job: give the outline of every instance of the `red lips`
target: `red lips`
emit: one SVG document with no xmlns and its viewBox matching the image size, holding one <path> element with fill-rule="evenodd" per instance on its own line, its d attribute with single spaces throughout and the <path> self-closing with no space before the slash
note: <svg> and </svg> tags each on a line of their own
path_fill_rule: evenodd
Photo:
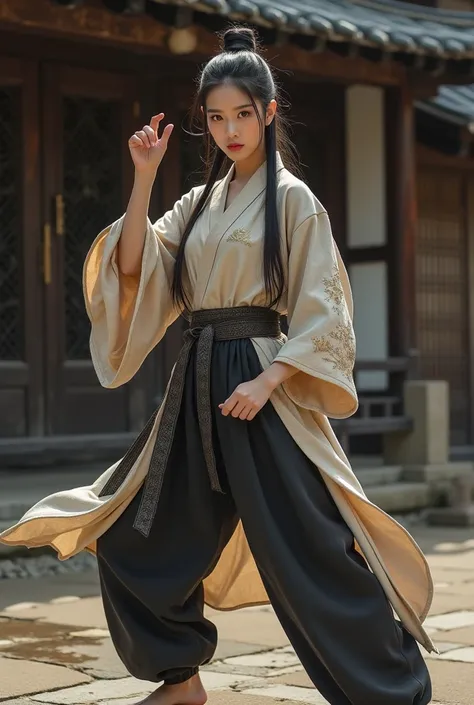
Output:
<svg viewBox="0 0 474 705">
<path fill-rule="evenodd" d="M 235 144 L 230 144 L 228 145 L 228 149 L 233 150 L 237 150 L 243 147 L 243 145 L 241 144 L 233 143 Z"/>
</svg>

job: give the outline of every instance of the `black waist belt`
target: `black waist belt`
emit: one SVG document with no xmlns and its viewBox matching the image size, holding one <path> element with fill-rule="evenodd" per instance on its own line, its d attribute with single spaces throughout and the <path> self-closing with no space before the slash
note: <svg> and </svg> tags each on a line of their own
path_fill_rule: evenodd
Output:
<svg viewBox="0 0 474 705">
<path fill-rule="evenodd" d="M 184 334 L 184 343 L 179 353 L 166 398 L 139 507 L 133 526 L 147 538 L 155 516 L 181 404 L 187 366 L 192 345 L 197 341 L 196 363 L 197 367 L 197 412 L 204 454 L 212 490 L 222 492 L 216 467 L 212 435 L 212 416 L 210 396 L 211 362 L 213 342 L 254 337 L 279 337 L 281 333 L 279 312 L 265 307 L 246 306 L 233 308 L 199 310 L 192 313 L 189 327 Z M 151 433 L 159 408 L 148 421 L 143 430 L 129 449 L 98 496 L 113 494 L 121 486 L 145 445 Z"/>
</svg>

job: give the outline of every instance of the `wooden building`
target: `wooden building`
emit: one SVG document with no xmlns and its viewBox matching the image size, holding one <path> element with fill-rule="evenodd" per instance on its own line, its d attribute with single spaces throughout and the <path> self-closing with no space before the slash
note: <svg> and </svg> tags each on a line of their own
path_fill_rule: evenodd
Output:
<svg viewBox="0 0 474 705">
<path fill-rule="evenodd" d="M 198 66 L 216 51 L 215 32 L 233 21 L 255 25 L 291 102 L 289 117 L 295 121 L 294 137 L 309 184 L 328 209 L 336 237 L 349 268 L 355 295 L 359 359 L 413 358 L 418 348 L 421 374 L 449 378 L 453 388 L 453 442 L 464 445 L 474 443 L 472 339 L 474 309 L 470 285 L 473 269 L 469 230 L 472 226 L 471 137 L 467 123 L 448 125 L 439 85 L 461 91 L 474 80 L 474 16 L 387 0 L 311 0 L 199 0 L 195 2 L 141 0 L 1 0 L 0 19 L 0 464 L 43 457 L 45 450 L 59 457 L 89 449 L 125 447 L 147 418 L 161 394 L 181 339 L 178 322 L 128 385 L 114 391 L 100 388 L 88 355 L 89 328 L 81 293 L 82 264 L 88 247 L 99 230 L 124 212 L 133 176 L 127 137 L 162 109 L 178 128 L 185 124 Z M 153 215 L 158 216 L 188 187 L 200 180 L 198 148 L 184 131 L 176 129 L 154 194 Z M 363 395 L 384 395 L 391 386 L 391 373 L 383 369 L 360 371 L 357 382 Z"/>
<path fill-rule="evenodd" d="M 448 380 L 450 385 L 451 437 L 454 457 L 473 458 L 474 432 L 474 164 L 473 138 L 474 132 L 474 86 L 441 86 L 437 98 L 417 103 L 416 122 L 417 146 L 417 190 L 418 224 L 415 251 L 416 312 L 417 346 L 419 357 L 419 373 L 423 378 Z"/>
</svg>

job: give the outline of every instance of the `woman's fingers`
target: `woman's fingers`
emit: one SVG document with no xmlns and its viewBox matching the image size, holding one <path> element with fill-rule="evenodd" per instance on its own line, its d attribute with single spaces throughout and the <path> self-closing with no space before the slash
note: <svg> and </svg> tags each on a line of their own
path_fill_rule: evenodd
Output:
<svg viewBox="0 0 474 705">
<path fill-rule="evenodd" d="M 152 117 L 149 125 L 143 126 L 142 130 L 136 131 L 135 133 L 129 141 L 131 146 L 142 146 L 146 148 L 156 147 L 160 143 L 161 150 L 166 150 L 169 138 L 174 128 L 173 124 L 168 124 L 164 129 L 160 140 L 158 137 L 158 126 L 164 116 L 164 112 Z"/>
<path fill-rule="evenodd" d="M 150 126 L 154 131 L 157 136 L 158 126 L 160 122 L 163 118 L 164 117 L 164 113 L 160 113 L 160 114 L 155 115 L 151 118 L 150 122 Z"/>
<path fill-rule="evenodd" d="M 150 125 L 144 125 L 143 130 L 146 134 L 149 140 L 150 147 L 151 147 L 155 146 L 157 141 L 155 132 Z"/>
<path fill-rule="evenodd" d="M 259 409 L 243 401 L 232 400 L 230 397 L 225 403 L 219 405 L 221 412 L 224 416 L 228 416 L 230 414 L 235 418 L 250 421 L 255 417 L 259 410 Z"/>
<path fill-rule="evenodd" d="M 130 143 L 134 146 L 143 146 L 147 148 L 151 148 L 157 146 L 158 142 L 156 135 L 151 126 L 145 125 L 142 130 L 135 132 L 134 136 L 130 139 Z M 164 130 L 160 141 L 162 149 L 166 149 L 169 139 L 174 127 L 172 124 L 168 124 Z M 134 138 L 138 138 L 139 142 Z"/>
<path fill-rule="evenodd" d="M 231 395 L 225 402 L 219 405 L 220 410 L 221 408 L 221 413 L 225 416 L 229 415 L 234 408 L 237 403 L 237 398 L 236 400 L 235 396 Z"/>
<path fill-rule="evenodd" d="M 167 147 L 168 141 L 171 134 L 173 130 L 174 126 L 173 124 L 168 124 L 164 129 L 161 137 L 161 141 L 163 144 L 163 148 L 166 149 Z"/>
<path fill-rule="evenodd" d="M 147 148 L 151 147 L 150 146 L 149 138 L 144 130 L 140 130 L 135 132 L 135 136 L 140 140 L 143 147 Z"/>
<path fill-rule="evenodd" d="M 240 401 L 236 403 L 231 412 L 231 415 L 235 418 L 240 417 L 240 415 L 244 410 L 247 406 L 245 402 Z"/>
<path fill-rule="evenodd" d="M 132 147 L 143 147 L 145 146 L 143 142 L 137 134 L 135 134 L 130 137 L 129 141 L 129 145 Z"/>
<path fill-rule="evenodd" d="M 130 138 L 128 143 L 132 159 L 137 170 L 142 171 L 148 170 L 152 171 L 158 168 L 167 149 L 168 141 L 173 129 L 173 124 L 165 125 L 161 139 L 158 136 L 158 128 L 160 123 L 164 116 L 164 113 L 160 113 L 151 117 L 150 125 L 144 125 L 142 129 L 135 132 Z"/>
</svg>

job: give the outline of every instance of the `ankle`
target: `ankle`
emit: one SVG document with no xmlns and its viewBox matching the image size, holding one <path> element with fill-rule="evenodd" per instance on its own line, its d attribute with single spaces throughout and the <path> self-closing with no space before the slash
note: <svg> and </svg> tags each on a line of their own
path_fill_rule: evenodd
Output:
<svg viewBox="0 0 474 705">
<path fill-rule="evenodd" d="M 199 671 L 195 671 L 194 668 L 189 668 L 191 669 L 185 670 L 180 676 L 176 676 L 173 678 L 168 679 L 170 680 L 165 680 L 164 685 L 182 685 L 186 683 L 194 683 L 196 680 L 196 676 L 199 680 Z"/>
<path fill-rule="evenodd" d="M 162 705 L 176 705 L 178 702 L 181 705 L 205 705 L 208 697 L 201 680 L 198 672 L 188 679 L 179 683 L 173 684 L 165 684 L 155 692 L 166 694 Z M 161 700 L 158 704 L 161 705 Z"/>
<path fill-rule="evenodd" d="M 181 688 L 192 689 L 196 687 L 202 687 L 202 683 L 201 681 L 199 672 L 193 674 L 185 680 L 180 681 L 176 683 L 170 682 L 172 683 L 167 683 L 163 684 L 171 688 Z"/>
</svg>

